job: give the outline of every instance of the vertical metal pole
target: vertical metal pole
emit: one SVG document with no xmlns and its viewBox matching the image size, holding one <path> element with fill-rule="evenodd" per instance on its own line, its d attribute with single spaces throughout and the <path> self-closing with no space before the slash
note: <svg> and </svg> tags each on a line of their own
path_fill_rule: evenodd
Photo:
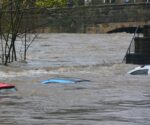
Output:
<svg viewBox="0 0 150 125">
<path fill-rule="evenodd" d="M 25 38 L 24 51 L 24 61 L 26 61 L 26 57 L 27 49 L 27 36 L 26 32 L 27 34 L 26 29 L 25 27 Z"/>
</svg>

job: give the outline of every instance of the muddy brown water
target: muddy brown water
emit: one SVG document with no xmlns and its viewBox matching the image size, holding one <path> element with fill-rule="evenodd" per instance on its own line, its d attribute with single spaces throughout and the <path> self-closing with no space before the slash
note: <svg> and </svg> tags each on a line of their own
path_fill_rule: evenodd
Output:
<svg viewBox="0 0 150 125">
<path fill-rule="evenodd" d="M 0 66 L 0 82 L 7 82 L 15 84 L 18 90 L 16 93 L 10 93 L 0 94 L 0 125 L 150 125 L 150 76 L 131 76 L 126 73 L 138 65 L 126 64 L 122 63 L 122 60 L 128 46 L 132 38 L 133 34 L 121 33 L 116 33 L 114 34 L 40 34 L 38 39 L 33 43 L 29 50 L 27 57 L 27 63 L 20 63 L 16 62 L 8 66 L 9 67 Z M 71 84 L 67 85 L 63 84 L 51 84 L 45 85 L 41 83 L 41 81 L 53 77 L 72 77 L 90 80 L 90 82 L 83 82 L 75 84 Z"/>
</svg>

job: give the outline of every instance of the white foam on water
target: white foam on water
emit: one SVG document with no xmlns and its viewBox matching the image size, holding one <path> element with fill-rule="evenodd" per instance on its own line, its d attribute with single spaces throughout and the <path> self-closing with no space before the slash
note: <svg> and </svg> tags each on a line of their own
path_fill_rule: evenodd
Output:
<svg viewBox="0 0 150 125">
<path fill-rule="evenodd" d="M 25 70 L 21 72 L 16 72 L 12 71 L 4 72 L 0 71 L 0 78 L 11 78 L 21 76 L 33 76 L 43 74 L 49 74 L 53 72 L 49 71 L 48 71 L 40 69 L 38 70 Z"/>
</svg>

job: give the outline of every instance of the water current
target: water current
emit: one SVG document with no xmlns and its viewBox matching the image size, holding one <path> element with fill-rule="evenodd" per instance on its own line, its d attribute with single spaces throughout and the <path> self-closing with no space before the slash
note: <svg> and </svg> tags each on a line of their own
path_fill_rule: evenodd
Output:
<svg viewBox="0 0 150 125">
<path fill-rule="evenodd" d="M 126 73 L 138 65 L 124 64 L 122 61 L 130 42 L 132 38 L 133 34 L 123 33 L 115 33 L 113 34 L 40 34 L 38 38 L 29 49 L 27 57 L 27 63 L 19 62 L 15 62 L 6 67 L 4 66 L 0 66 L 0 81 L 3 82 L 13 83 L 17 87 L 18 91 L 13 93 L 0 94 L 0 125 L 150 125 L 150 76 L 133 76 Z M 72 77 L 90 80 L 90 82 L 84 82 L 73 84 L 49 84 L 45 85 L 40 82 L 53 77 Z"/>
</svg>

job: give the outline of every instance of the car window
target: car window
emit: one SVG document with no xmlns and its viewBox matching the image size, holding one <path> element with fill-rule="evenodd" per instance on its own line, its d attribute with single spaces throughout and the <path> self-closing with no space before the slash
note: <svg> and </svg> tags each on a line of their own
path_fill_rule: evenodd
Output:
<svg viewBox="0 0 150 125">
<path fill-rule="evenodd" d="M 148 73 L 148 69 L 140 69 L 142 70 L 137 70 L 131 73 L 133 75 L 147 75 Z"/>
<path fill-rule="evenodd" d="M 0 94 L 3 93 L 16 92 L 18 90 L 15 88 L 6 88 L 4 89 L 0 89 Z"/>
</svg>

